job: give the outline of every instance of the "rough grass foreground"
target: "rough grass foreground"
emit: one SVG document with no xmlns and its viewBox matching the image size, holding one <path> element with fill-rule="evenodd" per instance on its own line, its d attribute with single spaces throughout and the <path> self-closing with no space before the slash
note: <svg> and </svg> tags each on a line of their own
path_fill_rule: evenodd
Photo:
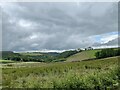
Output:
<svg viewBox="0 0 120 90">
<path fill-rule="evenodd" d="M 97 60 L 89 61 L 75 62 L 59 63 L 55 63 L 41 67 L 36 67 L 38 66 L 31 68 L 24 67 L 20 68 L 3 68 L 3 88 L 57 88 L 67 88 L 71 89 L 74 88 L 78 88 L 82 90 L 118 90 L 118 85 L 120 78 L 119 76 L 120 74 L 118 67 L 118 57 L 113 57 L 115 58 L 110 58 Z"/>
</svg>

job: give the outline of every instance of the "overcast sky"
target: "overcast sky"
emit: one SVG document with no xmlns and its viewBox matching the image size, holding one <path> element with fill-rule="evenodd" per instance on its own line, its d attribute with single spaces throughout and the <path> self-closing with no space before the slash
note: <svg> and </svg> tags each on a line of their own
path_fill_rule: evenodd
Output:
<svg viewBox="0 0 120 90">
<path fill-rule="evenodd" d="M 80 3 L 78 2 L 70 2 L 64 3 L 66 2 L 57 3 L 49 2 L 51 3 L 46 2 L 46 3 L 39 2 L 32 3 L 34 2 L 23 2 L 21 3 L 3 3 L 1 4 L 2 10 L 2 40 L 3 50 L 21 51 L 48 50 L 63 50 L 80 48 L 84 48 L 89 46 L 96 47 L 104 47 L 109 46 L 107 47 L 117 46 L 118 44 L 118 9 L 117 2 L 106 3 L 104 2 L 99 3 L 91 2 Z"/>
</svg>

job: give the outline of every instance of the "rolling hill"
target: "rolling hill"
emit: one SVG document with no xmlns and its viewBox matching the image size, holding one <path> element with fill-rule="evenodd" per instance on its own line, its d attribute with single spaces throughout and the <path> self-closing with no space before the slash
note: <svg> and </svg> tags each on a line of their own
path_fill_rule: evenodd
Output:
<svg viewBox="0 0 120 90">
<path fill-rule="evenodd" d="M 92 59 L 95 58 L 95 53 L 99 51 L 101 51 L 97 49 L 95 50 L 89 50 L 80 52 L 69 57 L 68 57 L 66 61 L 68 62 L 75 61 L 80 61 L 88 59 Z"/>
</svg>

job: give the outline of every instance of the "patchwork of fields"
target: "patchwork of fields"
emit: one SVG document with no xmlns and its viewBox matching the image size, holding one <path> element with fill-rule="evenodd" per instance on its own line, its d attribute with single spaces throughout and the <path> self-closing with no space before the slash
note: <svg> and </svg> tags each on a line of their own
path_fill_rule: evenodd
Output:
<svg viewBox="0 0 120 90">
<path fill-rule="evenodd" d="M 120 77 L 119 78 L 120 73 L 118 68 L 118 64 L 120 57 L 111 57 L 109 58 L 101 59 L 85 61 L 77 62 L 66 62 L 48 63 L 45 64 L 41 63 L 27 63 L 20 65 L 19 63 L 18 67 L 11 63 L 10 67 L 8 64 L 7 69 L 5 65 L 4 67 L 3 65 L 2 70 L 3 85 L 2 83 L 3 88 L 79 88 L 83 90 L 103 90 L 107 89 L 118 90 L 119 83 Z M 91 54 L 90 56 L 92 57 Z M 14 68 L 15 67 L 17 68 Z"/>
</svg>

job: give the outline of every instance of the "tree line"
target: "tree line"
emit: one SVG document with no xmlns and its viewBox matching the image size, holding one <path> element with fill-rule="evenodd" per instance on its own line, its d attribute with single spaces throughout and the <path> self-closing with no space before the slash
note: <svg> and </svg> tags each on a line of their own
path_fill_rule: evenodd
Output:
<svg viewBox="0 0 120 90">
<path fill-rule="evenodd" d="M 102 50 L 95 53 L 95 55 L 97 59 L 109 57 L 118 56 L 120 55 L 120 48 L 115 49 L 113 48 L 109 48 L 105 49 L 102 49 Z"/>
<path fill-rule="evenodd" d="M 15 53 L 11 51 L 3 51 L 2 54 L 2 59 L 7 60 L 22 61 L 27 62 L 31 61 L 40 62 L 58 62 L 65 61 L 67 57 L 68 57 L 81 51 L 82 50 L 68 50 L 70 51 L 65 51 L 61 53 L 50 53 L 52 52 L 46 53 L 42 53 L 42 55 L 24 55 L 23 53 L 23 55 L 19 53 Z"/>
</svg>

